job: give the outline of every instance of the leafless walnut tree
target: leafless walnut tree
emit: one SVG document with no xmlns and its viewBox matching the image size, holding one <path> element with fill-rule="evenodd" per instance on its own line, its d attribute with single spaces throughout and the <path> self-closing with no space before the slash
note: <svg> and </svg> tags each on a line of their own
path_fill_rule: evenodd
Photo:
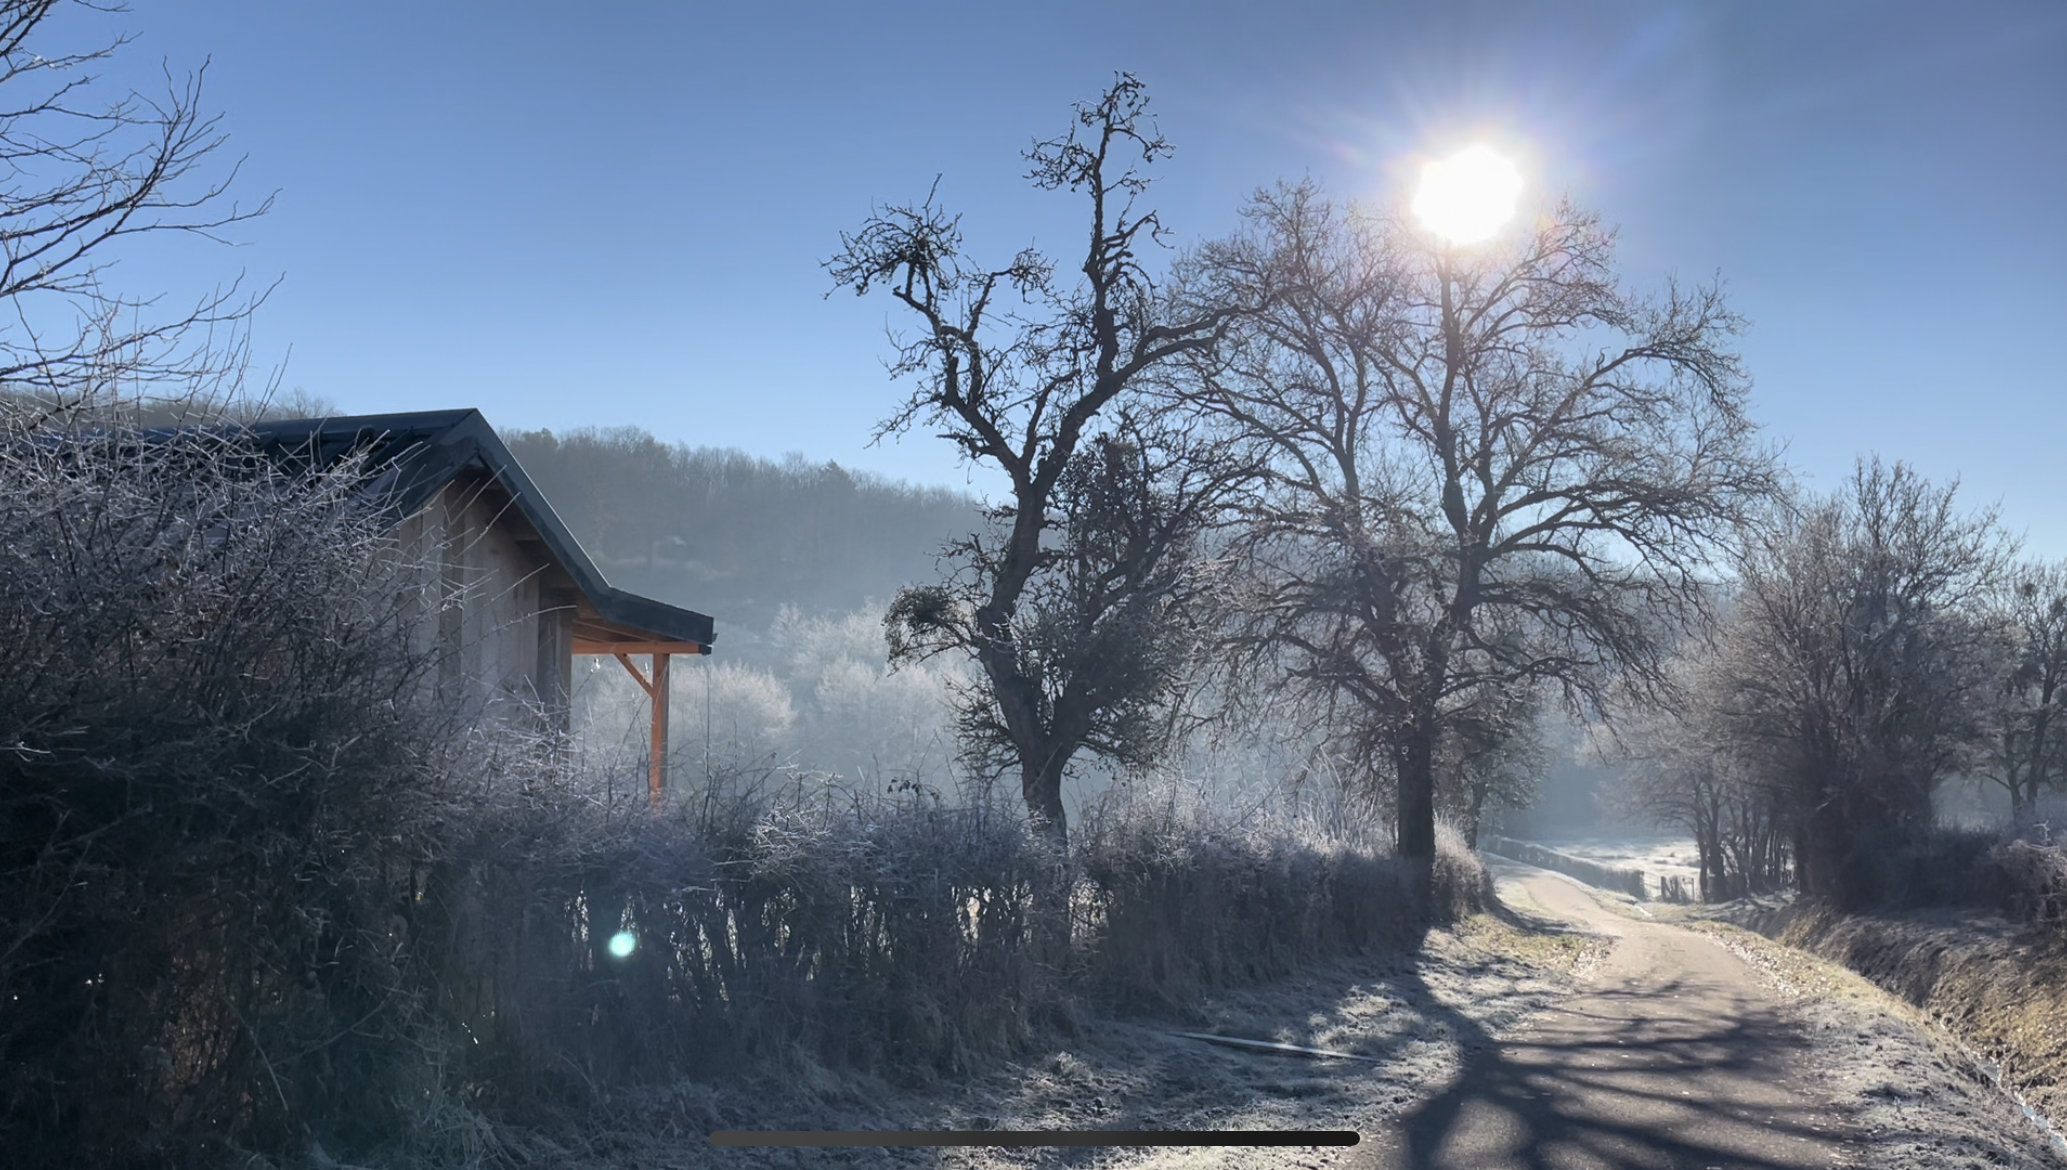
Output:
<svg viewBox="0 0 2067 1170">
<path fill-rule="evenodd" d="M 1060 781 L 1082 749 L 1128 757 L 1145 746 L 1141 735 L 1172 681 L 1165 639 L 1191 591 L 1185 566 L 1197 532 L 1228 477 L 1167 449 L 1165 442 L 1191 443 L 1144 399 L 1146 384 L 1182 355 L 1210 347 L 1230 316 L 1219 307 L 1178 314 L 1157 286 L 1144 255 L 1163 231 L 1155 213 L 1134 210 L 1149 181 L 1142 169 L 1170 152 L 1148 116 L 1144 85 L 1124 73 L 1097 101 L 1079 106 L 1069 132 L 1031 147 L 1029 179 L 1039 188 L 1075 192 L 1088 200 L 1088 246 L 1072 280 L 1043 254 L 1028 248 L 1002 268 L 983 268 L 964 256 L 959 221 L 932 203 L 887 207 L 871 217 L 827 264 L 837 287 L 886 292 L 918 317 L 917 332 L 898 339 L 893 374 L 915 382 L 908 399 L 882 426 L 879 436 L 931 424 L 969 460 L 1003 472 L 1012 496 L 992 513 L 996 528 L 951 547 L 952 580 L 899 596 L 887 620 L 897 653 L 965 652 L 981 666 L 983 682 L 967 714 L 976 747 L 999 746 L 1019 775 L 1028 812 L 1060 840 L 1066 836 Z"/>
<path fill-rule="evenodd" d="M 0 390 L 63 402 L 118 392 L 181 397 L 222 392 L 244 363 L 249 339 L 242 326 L 265 293 L 246 295 L 237 280 L 186 305 L 166 308 L 158 297 L 118 294 L 103 283 L 115 253 L 129 237 L 175 233 L 211 238 L 270 209 L 271 196 L 246 207 L 227 194 L 241 164 L 221 157 L 226 139 L 215 116 L 202 111 L 202 72 L 174 81 L 156 99 L 133 92 L 110 97 L 96 71 L 122 48 L 128 38 L 77 52 L 50 47 L 44 26 L 62 0 L 0 0 L 0 163 L 10 178 L 0 190 L 0 290 L 11 320 L 0 328 Z M 112 9 L 78 0 L 81 8 Z"/>
<path fill-rule="evenodd" d="M 1250 516 L 1249 554 L 1257 583 L 1240 641 L 1286 655 L 1295 681 L 1354 702 L 1369 752 L 1389 754 L 1397 780 L 1397 844 L 1410 858 L 1434 855 L 1438 756 L 1446 727 L 1511 682 L 1553 683 L 1574 706 L 1598 707 L 1611 690 L 1660 686 L 1665 655 L 1702 610 L 1708 568 L 1731 540 L 1744 509 L 1773 491 L 1777 472 L 1745 411 L 1746 382 L 1728 345 L 1739 324 L 1716 289 L 1672 289 L 1655 301 L 1625 292 L 1612 273 L 1612 238 L 1593 217 L 1563 205 L 1509 244 L 1447 249 L 1400 219 L 1333 207 L 1311 183 L 1259 193 L 1243 232 L 1199 252 L 1185 282 L 1196 304 L 1240 309 L 1226 344 L 1191 361 L 1195 401 L 1271 454 L 1264 492 Z"/>
</svg>

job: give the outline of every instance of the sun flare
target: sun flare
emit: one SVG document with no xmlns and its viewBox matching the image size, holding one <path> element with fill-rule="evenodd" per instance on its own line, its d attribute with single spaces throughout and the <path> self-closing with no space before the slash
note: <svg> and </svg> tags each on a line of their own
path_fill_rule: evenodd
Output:
<svg viewBox="0 0 2067 1170">
<path fill-rule="evenodd" d="M 1484 145 L 1470 147 L 1446 159 L 1425 163 L 1420 185 L 1412 203 L 1413 212 L 1427 228 L 1456 246 L 1473 243 L 1489 238 L 1513 216 L 1523 182 L 1515 164 Z"/>
</svg>

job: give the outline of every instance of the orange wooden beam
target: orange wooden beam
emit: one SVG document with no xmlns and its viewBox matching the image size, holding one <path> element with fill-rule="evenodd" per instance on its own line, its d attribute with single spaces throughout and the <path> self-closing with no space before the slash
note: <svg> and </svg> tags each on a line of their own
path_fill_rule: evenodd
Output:
<svg viewBox="0 0 2067 1170">
<path fill-rule="evenodd" d="M 649 786 L 649 807 L 655 815 L 661 811 L 667 771 L 669 670 L 670 656 L 666 653 L 653 653 L 652 658 L 652 682 L 649 691 L 652 707 Z"/>
<path fill-rule="evenodd" d="M 648 696 L 651 707 L 649 742 L 649 806 L 656 815 L 661 811 L 667 776 L 667 758 L 669 735 L 669 698 L 670 653 L 656 652 L 651 655 L 651 676 L 641 672 L 626 652 L 613 652 L 614 656 Z"/>
<path fill-rule="evenodd" d="M 614 656 L 646 694 L 651 698 L 655 692 L 653 683 L 640 671 L 627 654 L 617 652 Z"/>
<path fill-rule="evenodd" d="M 580 655 L 676 654 L 707 655 L 711 653 L 710 645 L 686 641 L 616 641 L 585 638 L 578 635 L 573 639 L 573 654 Z"/>
</svg>

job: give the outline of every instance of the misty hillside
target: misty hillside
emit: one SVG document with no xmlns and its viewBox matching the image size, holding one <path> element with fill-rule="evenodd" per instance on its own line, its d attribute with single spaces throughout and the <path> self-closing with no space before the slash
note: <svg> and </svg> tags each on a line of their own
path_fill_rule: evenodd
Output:
<svg viewBox="0 0 2067 1170">
<path fill-rule="evenodd" d="M 635 427 L 556 434 L 550 431 L 512 431 L 503 436 L 520 463 L 615 585 L 710 614 L 719 621 L 720 646 L 734 654 L 756 641 L 784 605 L 809 613 L 849 612 L 871 598 L 885 603 L 900 586 L 937 577 L 934 556 L 945 538 L 969 531 L 976 519 L 976 501 L 948 489 L 920 487 L 792 455 L 779 462 L 733 450 L 666 444 Z"/>
</svg>

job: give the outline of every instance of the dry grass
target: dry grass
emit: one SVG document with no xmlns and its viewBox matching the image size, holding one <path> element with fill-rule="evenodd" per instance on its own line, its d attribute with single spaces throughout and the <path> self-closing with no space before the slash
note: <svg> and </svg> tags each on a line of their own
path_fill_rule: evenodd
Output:
<svg viewBox="0 0 2067 1170">
<path fill-rule="evenodd" d="M 2057 1125 L 2067 1118 L 2067 950 L 2052 933 L 1974 910 L 1945 908 L 1852 915 L 1778 896 L 1702 908 L 1694 912 L 1728 923 L 1696 922 L 1695 927 L 1732 934 L 1732 925 L 1756 934 L 1732 945 L 1757 966 L 1818 1001 L 1862 999 L 1852 980 L 1864 981 L 1908 1005 L 1974 1053 L 1998 1066 L 2004 1084 Z M 1889 1099 L 1913 1097 L 1924 1090 L 1914 1084 L 1895 1086 L 1878 1094 Z"/>
<path fill-rule="evenodd" d="M 1852 1163 L 1890 1170 L 1980 1170 L 1990 1167 L 2052 1168 L 2067 1160 L 2067 1150 L 2022 1116 L 1978 1066 L 1972 1047 L 1932 1022 L 1930 1015 L 1835 961 L 1723 921 L 1701 920 L 1688 924 L 1721 940 L 1791 1001 L 1791 1010 L 1818 1053 L 1820 1074 L 1833 1102 L 1848 1115 L 1856 1135 Z M 1768 930 L 1781 931 L 1792 918 L 1769 907 L 1756 913 Z"/>
<path fill-rule="evenodd" d="M 2067 1118 L 2067 947 L 2002 919 L 1946 910 L 1913 912 L 1896 917 L 1839 915 L 1823 908 L 1809 908 L 1791 918 L 1779 939 L 1845 965 L 1921 1009 L 1960 1039 L 1999 1065 L 2005 1078 L 2049 1118 Z"/>
</svg>

